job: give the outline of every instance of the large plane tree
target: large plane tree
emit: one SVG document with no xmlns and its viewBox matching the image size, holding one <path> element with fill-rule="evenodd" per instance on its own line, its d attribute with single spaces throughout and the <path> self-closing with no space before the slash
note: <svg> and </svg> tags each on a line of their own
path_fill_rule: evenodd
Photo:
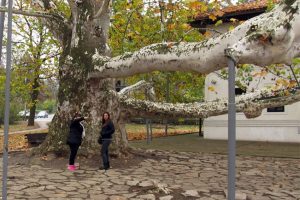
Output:
<svg viewBox="0 0 300 200">
<path fill-rule="evenodd" d="M 47 0 L 36 0 L 31 3 L 39 12 L 15 11 L 25 15 L 42 16 L 45 24 L 61 44 L 62 50 L 59 63 L 59 78 L 58 109 L 51 124 L 47 139 L 43 144 L 41 150 L 61 152 L 65 147 L 65 143 L 68 130 L 68 121 L 75 111 L 80 111 L 89 117 L 86 128 L 87 136 L 84 142 L 83 150 L 92 151 L 97 145 L 97 138 L 101 116 L 104 111 L 110 111 L 117 130 L 114 143 L 118 153 L 126 150 L 127 146 L 125 126 L 126 119 L 139 116 L 146 117 L 206 117 L 219 115 L 227 113 L 227 100 L 220 100 L 212 102 L 181 104 L 174 104 L 139 100 L 128 97 L 128 93 L 133 90 L 152 87 L 149 83 L 142 81 L 117 93 L 114 89 L 115 78 L 126 77 L 137 74 L 151 72 L 155 70 L 164 71 L 187 71 L 206 74 L 227 67 L 227 58 L 230 57 L 240 64 L 247 63 L 262 66 L 277 63 L 290 65 L 293 58 L 298 57 L 300 52 L 300 32 L 298 28 L 300 24 L 300 15 L 299 10 L 300 0 L 284 0 L 272 10 L 249 20 L 240 25 L 231 31 L 214 38 L 199 43 L 174 43 L 168 42 L 150 45 L 142 48 L 138 51 L 111 58 L 111 53 L 108 44 L 111 9 L 111 0 L 68 0 L 66 4 L 54 2 Z M 238 112 L 244 112 L 247 117 L 258 117 L 264 108 L 290 104 L 300 100 L 299 89 L 283 86 L 271 89 L 265 89 L 240 96 L 236 99 Z"/>
</svg>

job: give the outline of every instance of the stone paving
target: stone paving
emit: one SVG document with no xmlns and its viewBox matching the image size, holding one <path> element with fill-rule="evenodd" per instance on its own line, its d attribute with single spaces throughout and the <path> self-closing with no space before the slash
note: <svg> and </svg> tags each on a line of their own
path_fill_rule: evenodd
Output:
<svg viewBox="0 0 300 200">
<path fill-rule="evenodd" d="M 78 170 L 74 172 L 70 172 L 65 169 L 59 169 L 43 168 L 38 165 L 34 165 L 29 167 L 19 166 L 9 166 L 8 195 L 8 199 L 39 199 L 37 200 L 72 199 L 119 200 L 127 199 L 138 200 L 151 199 L 168 200 L 192 199 L 207 200 L 217 200 L 226 199 L 227 173 L 227 157 L 223 155 L 214 155 L 195 153 L 178 153 L 155 151 L 155 153 L 166 158 L 160 160 L 146 159 L 137 166 L 126 169 L 110 169 L 105 173 L 99 170 L 83 166 Z M 237 156 L 236 195 L 236 199 L 249 200 L 272 200 L 276 199 L 281 200 L 300 200 L 300 159 L 256 157 L 241 157 Z M 0 169 L 2 175 L 2 165 Z"/>
</svg>

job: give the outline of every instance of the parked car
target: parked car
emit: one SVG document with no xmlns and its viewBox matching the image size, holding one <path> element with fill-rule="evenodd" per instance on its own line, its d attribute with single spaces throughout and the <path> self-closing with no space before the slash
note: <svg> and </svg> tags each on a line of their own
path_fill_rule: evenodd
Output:
<svg viewBox="0 0 300 200">
<path fill-rule="evenodd" d="M 41 111 L 37 114 L 37 118 L 48 118 L 48 114 L 49 115 L 47 111 Z"/>
<path fill-rule="evenodd" d="M 23 110 L 19 112 L 18 115 L 20 117 L 29 117 L 30 113 L 30 111 L 28 110 Z"/>
</svg>

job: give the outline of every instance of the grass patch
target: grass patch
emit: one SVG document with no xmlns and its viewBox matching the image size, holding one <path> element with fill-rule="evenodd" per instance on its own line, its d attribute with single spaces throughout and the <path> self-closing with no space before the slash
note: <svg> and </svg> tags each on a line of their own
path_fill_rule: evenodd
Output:
<svg viewBox="0 0 300 200">
<path fill-rule="evenodd" d="M 19 121 L 14 124 L 10 125 L 9 126 L 9 132 L 13 132 L 20 131 L 29 130 L 39 128 L 37 125 L 33 126 L 27 126 L 27 121 Z M 2 133 L 3 135 L 4 131 L 4 125 L 1 125 L 0 130 L 0 134 Z"/>
<path fill-rule="evenodd" d="M 171 131 L 178 130 L 186 131 L 195 132 L 199 131 L 199 126 L 197 125 L 168 125 L 168 129 Z M 146 125 L 144 124 L 126 124 L 126 131 L 128 132 L 132 132 L 141 131 L 146 133 Z M 164 131 L 165 127 L 165 125 L 161 124 L 154 124 L 152 125 L 153 131 Z"/>
<path fill-rule="evenodd" d="M 147 132 L 145 124 L 126 124 L 126 130 L 128 138 L 128 140 L 139 140 L 146 139 Z M 190 133 L 194 133 L 199 131 L 199 127 L 196 125 L 168 125 L 168 135 L 177 135 Z M 161 137 L 165 136 L 165 125 L 159 124 L 153 124 L 152 127 L 152 137 Z"/>
<path fill-rule="evenodd" d="M 186 135 L 180 135 L 153 139 L 151 143 L 147 144 L 145 140 L 137 141 L 130 141 L 129 144 L 130 146 L 139 148 L 148 149 L 152 149 L 174 151 L 181 152 L 179 151 L 188 152 L 201 152 L 206 153 L 227 154 L 227 140 L 212 140 L 204 139 L 196 134 L 188 134 Z M 236 151 L 238 155 L 253 156 L 283 157 L 294 158 L 300 158 L 300 143 L 283 143 L 263 142 L 241 141 L 237 141 L 236 146 Z"/>
</svg>

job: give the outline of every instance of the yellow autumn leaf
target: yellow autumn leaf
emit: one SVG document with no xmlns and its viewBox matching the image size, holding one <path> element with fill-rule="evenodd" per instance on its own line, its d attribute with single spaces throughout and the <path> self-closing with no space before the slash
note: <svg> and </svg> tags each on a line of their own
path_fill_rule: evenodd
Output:
<svg viewBox="0 0 300 200">
<path fill-rule="evenodd" d="M 283 64 L 277 64 L 276 67 L 279 68 L 285 68 L 287 66 Z"/>
<path fill-rule="evenodd" d="M 190 2 L 189 5 L 190 8 L 195 9 L 199 8 L 201 6 L 200 3 L 201 2 L 195 1 L 194 2 Z"/>
<path fill-rule="evenodd" d="M 205 4 L 201 4 L 200 12 L 202 13 L 207 12 L 208 8 Z"/>
<path fill-rule="evenodd" d="M 267 74 L 264 72 L 257 72 L 252 75 L 255 77 L 263 77 Z"/>
<path fill-rule="evenodd" d="M 289 81 L 288 80 L 284 80 L 283 82 L 283 86 L 288 87 L 289 85 Z"/>
<path fill-rule="evenodd" d="M 259 72 L 253 72 L 252 76 L 255 77 L 259 77 L 261 73 Z"/>
<path fill-rule="evenodd" d="M 261 73 L 262 78 L 263 77 L 267 75 L 269 73 L 265 70 L 262 70 Z"/>
<path fill-rule="evenodd" d="M 126 9 L 129 9 L 127 10 L 131 9 L 132 6 L 133 5 L 128 3 L 126 6 Z"/>
<path fill-rule="evenodd" d="M 297 82 L 295 80 L 291 80 L 289 83 L 288 87 L 291 88 L 292 88 L 297 86 Z"/>
<path fill-rule="evenodd" d="M 126 35 L 129 37 L 133 37 L 134 35 L 134 33 L 132 32 L 130 32 Z"/>
<path fill-rule="evenodd" d="M 271 88 L 276 91 L 277 89 L 278 91 L 279 87 L 277 84 Z"/>
<path fill-rule="evenodd" d="M 211 36 L 211 32 L 210 31 L 206 31 L 204 34 L 205 37 L 210 37 Z"/>
<path fill-rule="evenodd" d="M 230 18 L 230 21 L 234 24 L 236 24 L 239 20 L 234 18 Z"/>
<path fill-rule="evenodd" d="M 281 85 L 287 87 L 289 85 L 289 81 L 284 79 L 277 79 L 276 82 L 277 85 Z"/>
<path fill-rule="evenodd" d="M 166 8 L 169 10 L 175 10 L 175 8 L 173 7 L 176 7 L 172 5 L 174 4 L 167 4 Z"/>
<path fill-rule="evenodd" d="M 173 43 L 168 43 L 167 46 L 169 48 L 171 48 L 173 45 Z"/>
<path fill-rule="evenodd" d="M 290 94 L 291 93 L 287 90 L 284 91 L 285 96 L 289 96 Z"/>
<path fill-rule="evenodd" d="M 160 9 L 154 9 L 154 13 L 160 13 Z"/>
<path fill-rule="evenodd" d="M 168 24 L 167 28 L 169 29 L 167 30 L 174 30 L 175 28 L 175 24 Z"/>
<path fill-rule="evenodd" d="M 211 19 L 213 21 L 215 21 L 217 18 L 215 15 L 211 14 L 209 15 L 209 19 Z"/>
<path fill-rule="evenodd" d="M 283 81 L 283 79 L 277 79 L 276 82 L 277 85 L 282 85 Z"/>
<path fill-rule="evenodd" d="M 189 24 L 185 23 L 184 23 L 180 26 L 184 29 L 190 29 L 191 27 Z"/>
<path fill-rule="evenodd" d="M 232 24 L 228 29 L 229 29 L 229 31 L 233 30 L 235 28 Z"/>
<path fill-rule="evenodd" d="M 215 90 L 214 86 L 209 86 L 208 89 L 209 91 L 214 92 Z"/>
</svg>

